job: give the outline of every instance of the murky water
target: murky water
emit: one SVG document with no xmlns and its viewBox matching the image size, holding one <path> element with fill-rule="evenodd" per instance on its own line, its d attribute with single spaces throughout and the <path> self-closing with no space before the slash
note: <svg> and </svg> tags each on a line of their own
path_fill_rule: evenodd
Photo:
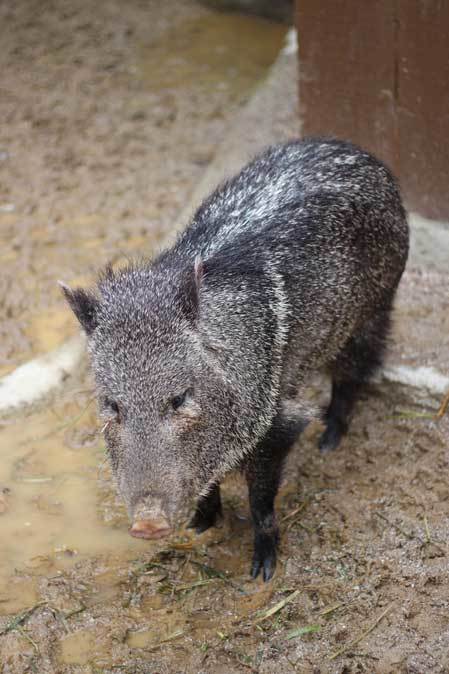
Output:
<svg viewBox="0 0 449 674">
<path fill-rule="evenodd" d="M 142 56 L 140 62 L 136 65 L 137 71 L 147 82 L 151 88 L 159 90 L 188 89 L 199 95 L 209 95 L 215 90 L 228 90 L 232 99 L 240 99 L 249 93 L 253 85 L 274 60 L 281 47 L 286 34 L 285 26 L 252 16 L 218 13 L 209 15 L 198 21 L 187 21 L 175 29 L 167 32 L 163 41 L 143 47 L 141 51 Z M 201 105 L 200 97 L 197 102 Z"/>
<path fill-rule="evenodd" d="M 114 522 L 107 522 L 109 510 L 101 506 L 106 494 L 110 500 L 113 492 L 102 492 L 98 480 L 99 470 L 107 471 L 102 440 L 98 433 L 95 418 L 95 405 L 93 401 L 87 408 L 84 395 L 82 403 L 66 402 L 46 411 L 1 426 L 0 440 L 2 460 L 0 466 L 0 487 L 3 497 L 3 512 L 0 516 L 2 539 L 0 578 L 0 611 L 7 613 L 21 603 L 27 604 L 26 598 L 20 603 L 18 586 L 11 595 L 8 579 L 15 567 L 39 573 L 40 569 L 54 572 L 89 554 L 96 554 L 110 550 L 126 553 L 132 548 L 134 555 L 145 547 L 138 541 L 136 546 L 130 546 L 125 515 L 120 520 L 120 509 L 115 507 Z"/>
</svg>

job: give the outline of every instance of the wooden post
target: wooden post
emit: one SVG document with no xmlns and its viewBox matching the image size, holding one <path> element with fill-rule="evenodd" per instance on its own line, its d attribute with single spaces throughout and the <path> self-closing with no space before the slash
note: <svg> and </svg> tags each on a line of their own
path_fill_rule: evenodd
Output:
<svg viewBox="0 0 449 674">
<path fill-rule="evenodd" d="M 400 180 L 408 207 L 417 210 L 426 216 L 449 221 L 449 3 L 445 0 L 308 0 L 297 0 L 296 11 L 299 45 L 299 78 L 300 106 L 304 135 L 331 135 L 352 140 L 375 153 L 391 167 Z"/>
</svg>

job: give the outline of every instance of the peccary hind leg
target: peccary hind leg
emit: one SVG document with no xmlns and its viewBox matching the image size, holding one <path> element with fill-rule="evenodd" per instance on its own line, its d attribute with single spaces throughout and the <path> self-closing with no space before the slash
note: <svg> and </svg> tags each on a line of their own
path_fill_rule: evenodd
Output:
<svg viewBox="0 0 449 674">
<path fill-rule="evenodd" d="M 289 450 L 304 426 L 303 422 L 283 419 L 280 415 L 274 421 L 270 430 L 256 449 L 254 456 L 249 460 L 245 467 L 245 474 L 248 486 L 250 505 L 254 529 L 254 551 L 251 572 L 251 577 L 256 578 L 262 570 L 264 582 L 270 580 L 275 571 L 279 534 L 274 509 L 274 502 L 278 489 L 284 460 Z"/>
<path fill-rule="evenodd" d="M 382 362 L 390 324 L 390 301 L 386 307 L 364 326 L 363 330 L 351 337 L 331 367 L 332 381 L 332 388 L 331 401 L 324 415 L 324 420 L 326 428 L 319 441 L 319 448 L 321 452 L 327 452 L 336 449 L 348 429 L 350 415 L 362 388 Z"/>
<path fill-rule="evenodd" d="M 198 534 L 203 532 L 216 524 L 217 517 L 222 515 L 222 509 L 219 485 L 215 485 L 208 494 L 208 495 L 198 500 L 195 513 L 188 525 L 188 528 L 194 528 Z"/>
<path fill-rule="evenodd" d="M 340 443 L 342 438 L 347 432 L 349 424 L 349 416 L 352 410 L 358 395 L 361 383 L 352 381 L 344 381 L 340 382 L 333 379 L 332 386 L 331 401 L 324 415 L 324 420 L 326 428 L 319 440 L 319 450 L 324 453 L 335 450 Z"/>
</svg>

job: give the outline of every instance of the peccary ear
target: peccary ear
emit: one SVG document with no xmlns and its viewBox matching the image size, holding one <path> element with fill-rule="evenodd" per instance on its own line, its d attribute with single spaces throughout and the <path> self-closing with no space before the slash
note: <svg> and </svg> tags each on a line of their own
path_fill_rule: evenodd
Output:
<svg viewBox="0 0 449 674">
<path fill-rule="evenodd" d="M 204 264 L 199 254 L 195 259 L 193 267 L 189 267 L 184 277 L 181 289 L 182 294 L 181 299 L 183 308 L 186 315 L 190 320 L 194 320 L 199 316 L 200 302 L 200 291 L 203 280 L 204 272 Z"/>
<path fill-rule="evenodd" d="M 58 281 L 64 295 L 74 313 L 87 335 L 91 334 L 97 326 L 97 311 L 99 302 L 95 296 L 82 288 L 72 289 L 62 281 Z"/>
</svg>

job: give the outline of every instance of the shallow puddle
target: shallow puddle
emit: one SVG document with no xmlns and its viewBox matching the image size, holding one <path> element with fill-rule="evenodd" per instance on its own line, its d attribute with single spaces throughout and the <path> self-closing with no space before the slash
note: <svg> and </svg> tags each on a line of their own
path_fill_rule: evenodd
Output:
<svg viewBox="0 0 449 674">
<path fill-rule="evenodd" d="M 285 25 L 265 20 L 257 17 L 216 12 L 194 20 L 186 21 L 167 32 L 159 42 L 150 44 L 142 49 L 142 59 L 136 66 L 138 71 L 152 89 L 161 90 L 181 89 L 186 88 L 210 92 L 216 89 L 226 89 L 235 100 L 247 93 L 257 80 L 263 75 L 274 60 L 282 45 L 287 30 Z"/>
<path fill-rule="evenodd" d="M 28 582 L 12 587 L 9 579 L 16 568 L 36 576 L 65 568 L 81 558 L 113 550 L 116 554 L 137 555 L 149 545 L 129 538 L 126 515 L 115 502 L 115 495 L 112 488 L 101 489 L 97 472 L 106 469 L 102 438 L 98 433 L 94 402 L 89 404 L 84 398 L 82 403 L 66 402 L 56 407 L 20 420 L 0 425 L 0 450 L 2 458 L 0 465 L 0 487 L 3 505 L 0 520 L 2 539 L 0 577 L 0 613 L 9 613 L 29 605 L 32 592 Z M 109 501 L 114 502 L 114 506 L 104 505 Z"/>
</svg>

